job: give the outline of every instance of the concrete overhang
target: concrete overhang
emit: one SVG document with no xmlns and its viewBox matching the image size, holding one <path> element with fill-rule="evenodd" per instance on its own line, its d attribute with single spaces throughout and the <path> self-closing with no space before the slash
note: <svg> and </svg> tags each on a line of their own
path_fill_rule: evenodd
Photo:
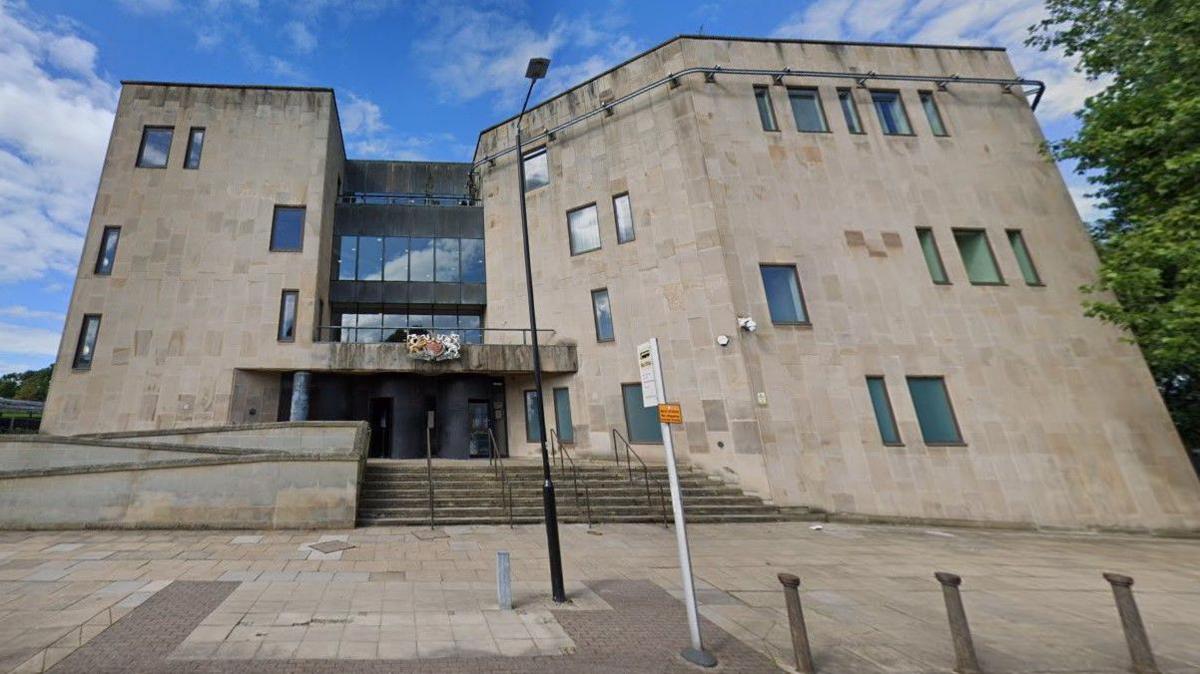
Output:
<svg viewBox="0 0 1200 674">
<path fill-rule="evenodd" d="M 504 374 L 533 373 L 533 354 L 531 345 L 505 344 L 472 344 L 462 345 L 459 359 L 435 362 L 415 359 L 409 356 L 407 345 L 400 343 L 351 343 L 332 342 L 313 344 L 316 357 L 315 371 L 367 373 L 410 373 L 428 375 L 452 373 Z M 578 368 L 576 345 L 540 345 L 542 368 L 545 373 L 574 373 Z"/>
</svg>

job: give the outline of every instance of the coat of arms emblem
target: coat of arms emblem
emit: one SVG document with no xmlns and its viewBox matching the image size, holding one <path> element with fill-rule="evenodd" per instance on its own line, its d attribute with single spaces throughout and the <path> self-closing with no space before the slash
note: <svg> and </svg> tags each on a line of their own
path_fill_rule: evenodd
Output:
<svg viewBox="0 0 1200 674">
<path fill-rule="evenodd" d="M 407 341 L 408 354 L 411 358 L 427 361 L 442 361 L 460 358 L 460 348 L 461 340 L 459 334 L 409 334 Z"/>
</svg>

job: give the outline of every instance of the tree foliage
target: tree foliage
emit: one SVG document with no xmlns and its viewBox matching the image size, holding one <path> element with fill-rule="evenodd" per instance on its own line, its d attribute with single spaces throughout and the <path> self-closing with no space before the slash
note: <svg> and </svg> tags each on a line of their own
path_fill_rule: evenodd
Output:
<svg viewBox="0 0 1200 674">
<path fill-rule="evenodd" d="M 1086 313 L 1125 328 L 1144 354 L 1186 445 L 1200 448 L 1200 2 L 1192 0 L 1046 0 L 1049 18 L 1031 29 L 1030 44 L 1045 49 L 1060 48 L 1076 59 L 1083 74 L 1110 83 L 1101 93 L 1090 98 L 1078 115 L 1082 126 L 1075 137 L 1054 144 L 1057 157 L 1075 159 L 1109 214 L 1092 228 L 1102 262 L 1097 282 L 1090 287 Z"/>
<path fill-rule="evenodd" d="M 53 365 L 45 368 L 17 373 L 11 373 L 0 376 L 0 398 L 6 398 L 22 400 L 45 401 L 48 391 Z"/>
</svg>

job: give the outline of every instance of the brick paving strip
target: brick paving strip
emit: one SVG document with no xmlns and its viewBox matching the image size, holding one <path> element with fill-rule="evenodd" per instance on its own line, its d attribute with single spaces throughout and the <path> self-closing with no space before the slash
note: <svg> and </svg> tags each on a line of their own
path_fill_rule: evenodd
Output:
<svg viewBox="0 0 1200 674">
<path fill-rule="evenodd" d="M 274 673 L 341 672 L 419 672 L 431 674 L 445 672 L 581 672 L 601 674 L 608 672 L 699 672 L 676 655 L 688 638 L 681 604 L 653 582 L 633 580 L 588 581 L 587 585 L 614 610 L 574 611 L 551 611 L 577 646 L 574 654 L 524 657 L 486 657 L 397 660 L 201 660 L 167 659 L 180 643 L 239 586 L 236 582 L 208 581 L 175 581 L 48 670 L 56 674 L 116 672 Z M 703 626 L 707 647 L 719 658 L 721 673 L 781 671 L 770 660 L 705 619 Z"/>
</svg>

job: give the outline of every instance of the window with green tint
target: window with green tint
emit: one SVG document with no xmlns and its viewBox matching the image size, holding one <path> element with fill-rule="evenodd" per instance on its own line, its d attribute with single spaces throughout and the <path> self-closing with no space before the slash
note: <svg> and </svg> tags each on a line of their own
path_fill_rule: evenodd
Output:
<svg viewBox="0 0 1200 674">
<path fill-rule="evenodd" d="M 1022 274 L 1027 285 L 1034 286 L 1039 286 L 1043 285 L 1020 230 L 1008 230 L 1007 235 Z"/>
<path fill-rule="evenodd" d="M 932 133 L 936 136 L 949 136 L 944 124 L 932 92 L 928 91 L 923 91 L 919 93 L 920 101 L 930 126 Z"/>
<path fill-rule="evenodd" d="M 526 441 L 532 443 L 540 443 L 542 439 L 540 431 L 541 425 L 539 422 L 540 406 L 536 390 L 525 390 L 524 397 L 526 436 Z"/>
<path fill-rule="evenodd" d="M 884 378 L 880 376 L 868 376 L 866 379 L 878 427 L 884 445 L 902 445 L 901 440 L 892 409 Z"/>
<path fill-rule="evenodd" d="M 572 417 L 570 403 L 569 389 L 565 387 L 553 389 L 553 393 L 555 420 L 556 433 L 560 441 L 568 444 L 574 442 Z"/>
<path fill-rule="evenodd" d="M 796 126 L 798 131 L 807 132 L 827 132 L 828 128 L 818 92 L 816 88 L 788 88 L 788 96 L 791 105 Z"/>
<path fill-rule="evenodd" d="M 853 134 L 861 134 L 865 133 L 858 113 L 857 107 L 850 89 L 838 89 L 838 94 L 839 102 L 843 112 L 848 131 Z"/>
<path fill-rule="evenodd" d="M 641 384 L 622 384 L 622 390 L 628 442 L 639 444 L 662 444 L 661 430 L 656 407 L 643 407 L 642 390 Z"/>
<path fill-rule="evenodd" d="M 917 416 L 923 439 L 927 445 L 958 445 L 963 443 L 943 378 L 939 377 L 908 377 L 907 383 Z"/>
<path fill-rule="evenodd" d="M 953 233 L 963 261 L 969 279 L 972 284 L 983 285 L 999 285 L 1004 283 L 985 232 L 984 230 L 967 230 L 955 229 Z"/>
<path fill-rule="evenodd" d="M 917 228 L 917 233 L 920 245 L 932 279 L 935 284 L 950 284 L 938 249 L 933 231 L 928 228 Z"/>
<path fill-rule="evenodd" d="M 910 124 L 899 92 L 893 91 L 871 91 L 871 97 L 880 125 L 885 135 L 914 135 Z"/>
<path fill-rule="evenodd" d="M 769 93 L 768 87 L 763 85 L 756 85 L 754 89 L 756 102 L 761 124 L 764 131 L 777 131 L 779 130 Z"/>
</svg>

